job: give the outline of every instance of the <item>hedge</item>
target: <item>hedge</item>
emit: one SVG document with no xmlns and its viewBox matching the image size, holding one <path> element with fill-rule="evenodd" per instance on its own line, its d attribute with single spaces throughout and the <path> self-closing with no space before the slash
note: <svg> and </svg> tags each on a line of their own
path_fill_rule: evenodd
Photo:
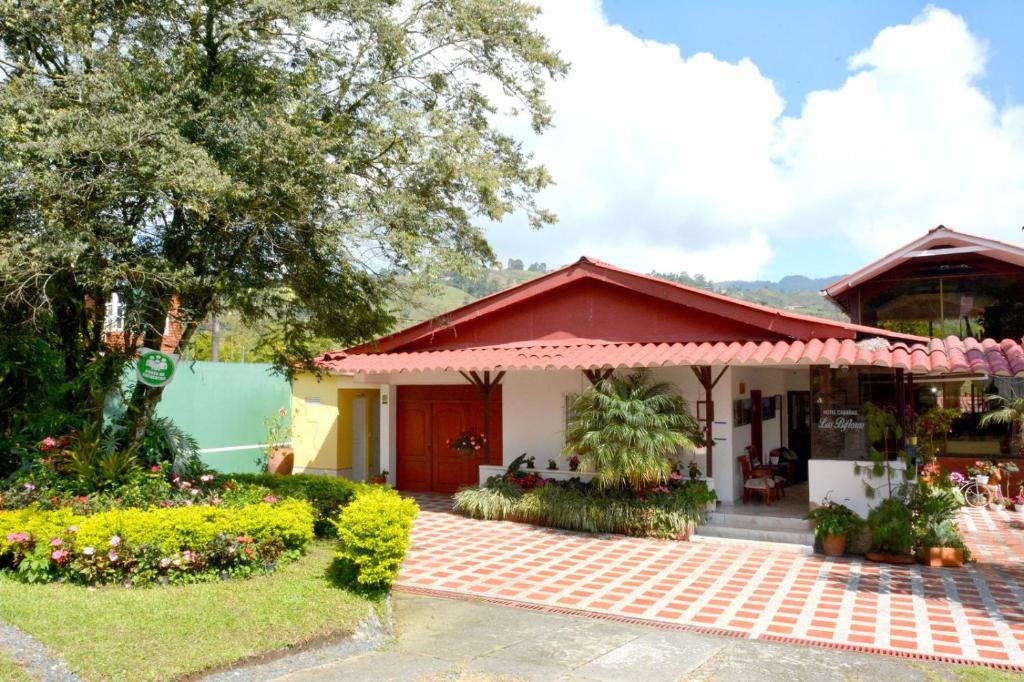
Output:
<svg viewBox="0 0 1024 682">
<path fill-rule="evenodd" d="M 340 509 L 351 502 L 359 489 L 366 484 L 358 484 L 341 477 L 331 477 L 308 474 L 277 475 L 271 474 L 232 474 L 231 478 L 240 483 L 256 484 L 267 488 L 280 497 L 307 500 L 314 508 L 316 515 L 314 531 L 318 537 L 335 537 L 335 528 L 332 522 L 337 519 Z"/>
<path fill-rule="evenodd" d="M 260 503 L 237 508 L 203 506 L 114 510 L 80 516 L 67 509 L 44 511 L 34 508 L 0 512 L 0 570 L 12 571 L 31 582 L 64 578 L 77 582 L 118 582 L 128 580 L 137 583 L 174 579 L 188 582 L 227 574 L 242 574 L 273 567 L 280 557 L 291 558 L 301 553 L 313 538 L 314 512 L 308 501 L 285 500 L 275 503 Z"/>
<path fill-rule="evenodd" d="M 412 524 L 420 510 L 413 500 L 401 497 L 396 491 L 384 487 L 367 486 L 358 493 L 353 501 L 343 509 L 335 524 L 339 541 L 336 556 L 335 569 L 343 581 L 359 588 L 370 590 L 388 589 L 396 576 L 409 545 Z"/>
<path fill-rule="evenodd" d="M 453 507 L 456 511 L 473 518 L 492 520 L 510 520 L 570 530 L 600 533 L 614 533 L 670 539 L 687 537 L 705 517 L 708 502 L 714 500 L 714 493 L 701 484 L 689 484 L 658 492 L 649 493 L 642 497 L 626 492 L 603 494 L 584 486 L 576 487 L 551 484 L 525 490 L 513 485 L 498 485 L 464 489 L 455 494 Z"/>
</svg>

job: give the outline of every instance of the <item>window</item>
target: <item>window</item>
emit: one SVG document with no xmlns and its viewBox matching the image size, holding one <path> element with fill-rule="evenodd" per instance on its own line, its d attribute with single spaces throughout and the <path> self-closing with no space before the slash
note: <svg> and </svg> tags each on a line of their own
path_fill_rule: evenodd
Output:
<svg viewBox="0 0 1024 682">
<path fill-rule="evenodd" d="M 107 332 L 124 332 L 125 306 L 118 293 L 113 293 L 107 303 L 104 324 L 104 330 Z"/>
</svg>

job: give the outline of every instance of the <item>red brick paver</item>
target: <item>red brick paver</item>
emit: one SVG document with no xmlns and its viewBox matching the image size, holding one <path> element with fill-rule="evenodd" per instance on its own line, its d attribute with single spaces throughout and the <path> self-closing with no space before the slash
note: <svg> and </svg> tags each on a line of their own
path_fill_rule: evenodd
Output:
<svg viewBox="0 0 1024 682">
<path fill-rule="evenodd" d="M 981 663 L 1024 670 L 1024 515 L 975 509 L 965 512 L 961 522 L 978 562 L 961 569 L 943 569 L 801 555 L 744 547 L 583 534 L 514 523 L 471 520 L 451 513 L 447 496 L 416 496 L 422 510 L 413 530 L 412 546 L 396 584 L 397 588 L 507 601 L 539 608 L 560 609 L 749 637 Z"/>
</svg>

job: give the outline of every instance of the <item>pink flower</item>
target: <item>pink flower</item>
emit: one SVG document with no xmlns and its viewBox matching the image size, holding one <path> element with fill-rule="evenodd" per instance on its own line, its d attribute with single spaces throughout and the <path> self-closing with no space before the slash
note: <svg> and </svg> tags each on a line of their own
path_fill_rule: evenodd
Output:
<svg viewBox="0 0 1024 682">
<path fill-rule="evenodd" d="M 270 504 L 276 503 L 279 499 L 280 498 L 274 495 L 268 495 L 263 498 L 263 502 Z"/>
<path fill-rule="evenodd" d="M 208 474 L 201 476 L 200 479 L 203 482 L 208 482 L 213 480 L 215 476 Z"/>
<path fill-rule="evenodd" d="M 54 547 L 60 547 L 63 543 L 62 539 L 58 538 L 54 538 L 50 540 L 50 545 Z"/>
<path fill-rule="evenodd" d="M 45 452 L 49 451 L 57 447 L 57 441 L 52 437 L 45 437 L 42 441 L 39 447 L 39 451 Z"/>
<path fill-rule="evenodd" d="M 111 563 L 116 563 L 119 557 L 115 550 L 111 550 L 108 554 L 108 558 Z"/>
<path fill-rule="evenodd" d="M 64 563 L 67 559 L 69 555 L 69 551 L 62 549 L 51 552 L 51 559 L 59 564 Z"/>
<path fill-rule="evenodd" d="M 119 546 L 121 542 L 121 538 L 119 536 L 115 535 L 110 538 L 109 544 L 111 547 L 115 547 Z"/>
<path fill-rule="evenodd" d="M 154 465 L 150 467 L 150 471 L 154 473 L 156 473 L 160 472 L 161 468 L 159 465 Z"/>
<path fill-rule="evenodd" d="M 279 416 L 283 417 L 284 416 L 285 416 L 287 412 L 285 408 L 281 407 L 278 411 Z"/>
<path fill-rule="evenodd" d="M 211 499 L 210 503 L 212 506 L 216 506 L 220 504 L 221 504 L 222 500 L 218 497 L 215 497 Z"/>
<path fill-rule="evenodd" d="M 161 568 L 167 568 L 169 567 L 171 563 L 171 559 L 165 557 L 160 560 L 160 564 Z"/>
<path fill-rule="evenodd" d="M 183 489 L 187 489 L 191 488 L 191 483 L 187 481 L 182 481 L 179 486 Z"/>
<path fill-rule="evenodd" d="M 78 527 L 74 525 L 72 525 L 67 527 L 67 532 L 72 533 L 77 533 L 78 531 Z"/>
</svg>

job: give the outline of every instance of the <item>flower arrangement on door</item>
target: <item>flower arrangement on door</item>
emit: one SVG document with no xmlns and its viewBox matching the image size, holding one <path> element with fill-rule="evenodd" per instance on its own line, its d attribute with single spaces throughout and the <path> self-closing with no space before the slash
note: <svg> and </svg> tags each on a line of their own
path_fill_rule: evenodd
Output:
<svg viewBox="0 0 1024 682">
<path fill-rule="evenodd" d="M 445 443 L 447 447 L 463 455 L 471 456 L 480 452 L 487 441 L 486 435 L 478 432 L 469 431 L 453 439 L 446 440 Z"/>
</svg>

